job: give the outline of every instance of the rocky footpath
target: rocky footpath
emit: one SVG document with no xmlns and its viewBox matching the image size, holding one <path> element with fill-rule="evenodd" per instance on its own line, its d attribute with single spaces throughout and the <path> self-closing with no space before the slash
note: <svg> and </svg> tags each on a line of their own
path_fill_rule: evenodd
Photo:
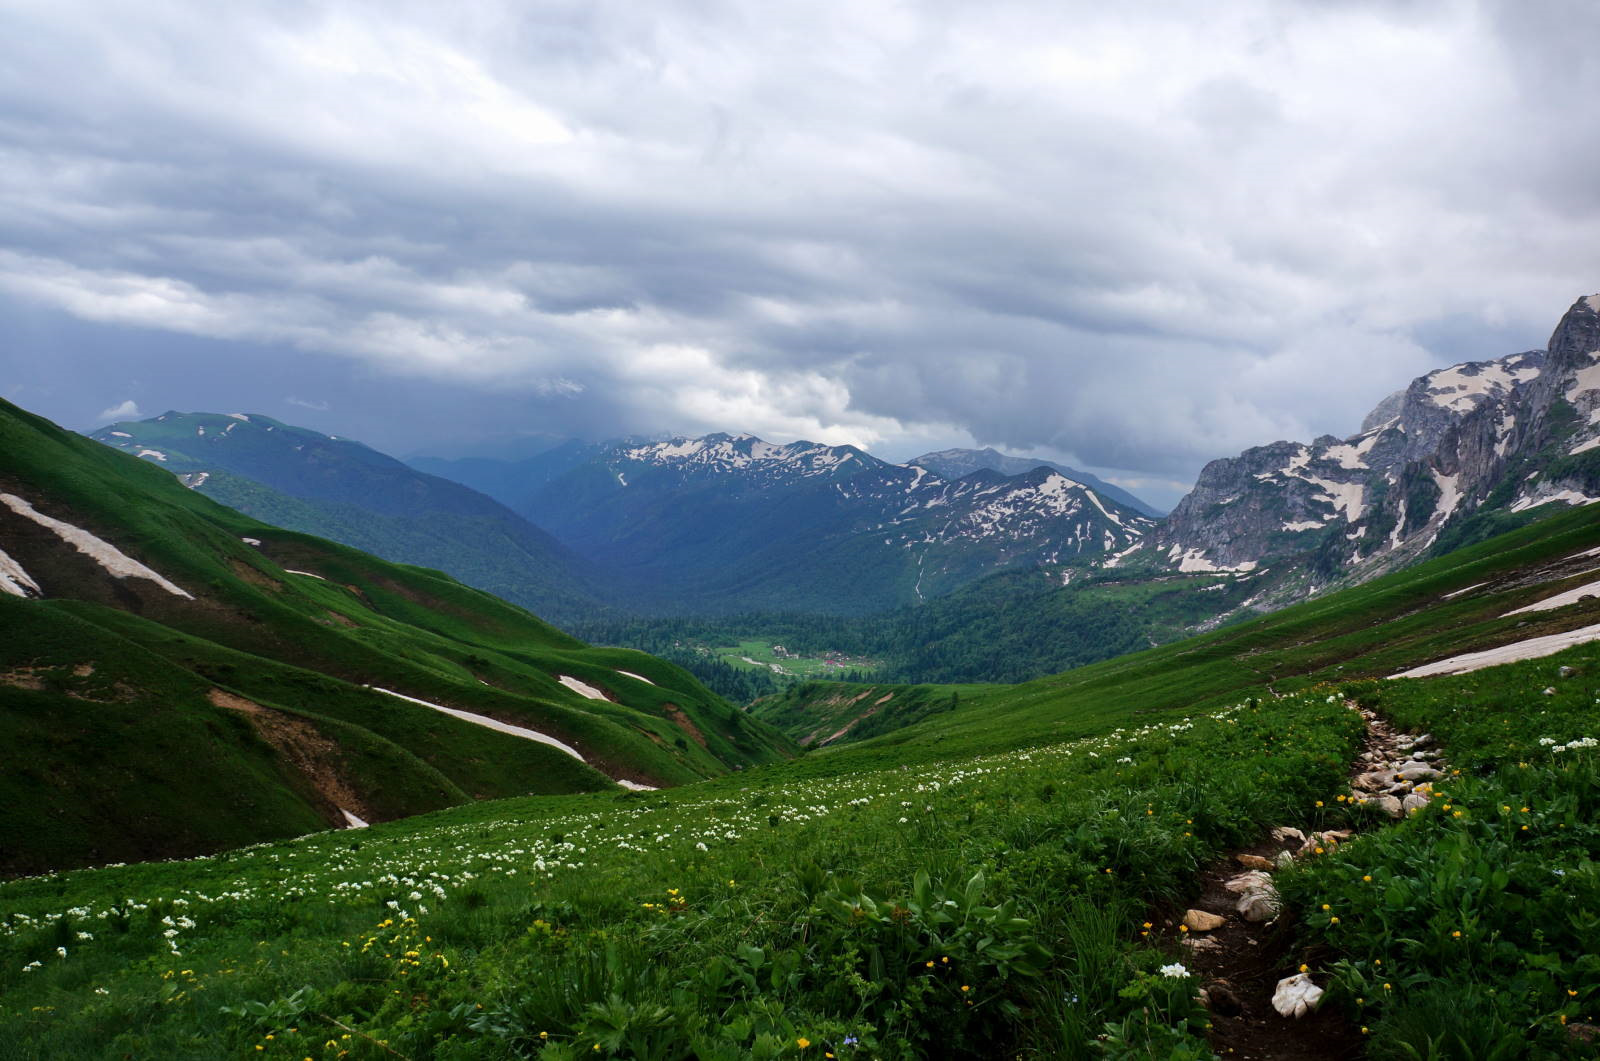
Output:
<svg viewBox="0 0 1600 1061">
<path fill-rule="evenodd" d="M 1200 896 L 1175 927 L 1188 963 L 1203 984 L 1199 998 L 1212 1014 L 1212 1047 L 1224 1057 L 1246 1059 L 1350 1059 L 1361 1055 L 1360 1034 L 1332 1009 L 1323 1010 L 1317 970 L 1306 964 L 1294 966 L 1294 918 L 1286 916 L 1272 874 L 1295 861 L 1325 854 L 1355 835 L 1350 829 L 1306 831 L 1281 825 L 1260 843 L 1210 866 L 1199 876 Z M 1336 799 L 1378 806 L 1387 816 L 1398 819 L 1425 806 L 1432 797 L 1432 783 L 1450 771 L 1430 734 L 1401 734 L 1371 712 L 1358 708 L 1365 719 L 1368 737 L 1351 771 L 1352 795 Z"/>
</svg>

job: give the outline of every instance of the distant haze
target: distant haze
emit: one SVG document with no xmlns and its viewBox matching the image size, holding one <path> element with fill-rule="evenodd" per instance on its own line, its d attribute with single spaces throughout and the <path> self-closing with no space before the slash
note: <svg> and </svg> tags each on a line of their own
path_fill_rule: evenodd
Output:
<svg viewBox="0 0 1600 1061">
<path fill-rule="evenodd" d="M 1158 504 L 1171 504 L 1207 459 L 1276 439 L 1350 434 L 1383 396 L 1432 367 L 1539 347 L 1572 298 L 1600 289 L 1600 121 L 1600 6 L 1581 0 L 1415 3 L 1229 0 L 1203 5 L 897 2 L 375 3 L 93 4 L 7 4 L 0 23 L 0 395 L 73 427 L 167 409 L 256 410 L 398 453 L 465 451 L 489 439 L 731 431 L 859 445 L 895 461 L 943 447 L 988 446 L 1092 470 Z"/>
</svg>

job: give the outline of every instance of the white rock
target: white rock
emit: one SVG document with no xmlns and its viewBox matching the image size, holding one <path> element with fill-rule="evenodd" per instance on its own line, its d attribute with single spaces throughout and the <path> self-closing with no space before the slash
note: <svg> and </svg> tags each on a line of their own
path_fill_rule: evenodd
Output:
<svg viewBox="0 0 1600 1061">
<path fill-rule="evenodd" d="M 1421 793 L 1415 792 L 1406 796 L 1402 803 L 1403 812 L 1408 813 L 1420 810 L 1428 805 L 1429 801 L 1429 797 Z"/>
<path fill-rule="evenodd" d="M 1281 909 L 1281 901 L 1275 888 L 1269 882 L 1244 892 L 1238 901 L 1237 908 L 1242 917 L 1249 922 L 1264 922 L 1275 918 Z"/>
<path fill-rule="evenodd" d="M 1223 886 L 1227 890 L 1236 894 L 1242 894 L 1248 891 L 1271 886 L 1271 878 L 1269 874 L 1259 871 L 1249 871 L 1235 876 L 1224 882 Z"/>
<path fill-rule="evenodd" d="M 1279 1014 L 1287 1018 L 1299 1018 L 1316 1009 L 1324 993 L 1323 989 L 1315 985 L 1307 973 L 1299 973 L 1279 981 L 1272 998 L 1272 1005 Z"/>
<path fill-rule="evenodd" d="M 1303 832 L 1297 828 L 1284 826 L 1274 828 L 1271 833 L 1273 839 L 1281 843 L 1290 843 L 1303 844 L 1306 838 Z"/>
</svg>

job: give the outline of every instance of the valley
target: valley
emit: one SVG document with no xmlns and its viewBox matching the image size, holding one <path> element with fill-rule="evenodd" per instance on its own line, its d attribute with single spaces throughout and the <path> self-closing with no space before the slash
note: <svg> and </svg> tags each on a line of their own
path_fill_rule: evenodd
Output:
<svg viewBox="0 0 1600 1061">
<path fill-rule="evenodd" d="M 941 453 L 895 466 L 857 450 L 729 435 L 547 450 L 533 501 L 513 506 L 350 443 L 252 414 L 167 414 L 81 439 L 8 405 L 3 412 L 0 696 L 11 754 L 0 943 L 0 1050 L 11 1056 L 521 1057 L 922 1057 L 927 1056 L 1196 1057 L 1245 1048 L 1286 990 L 1317 1020 L 1271 1025 L 1278 1057 L 1306 1035 L 1374 1056 L 1565 1055 L 1600 997 L 1584 926 L 1600 914 L 1591 805 L 1600 802 L 1600 545 L 1587 456 L 1600 413 L 1582 359 L 1600 356 L 1600 312 L 1582 299 L 1557 328 L 1549 351 L 1431 373 L 1380 406 L 1359 436 L 1266 446 L 1208 466 L 1194 492 L 1159 521 L 1050 465 L 1008 473 L 1002 454 Z M 1239 969 L 1213 954 L 1232 926 L 1264 922 L 1268 949 Z M 445 565 L 482 588 L 311 535 L 315 529 Z M 483 591 L 547 603 L 571 634 Z M 39 789 L 62 792 L 47 824 L 26 813 Z M 1471 1019 L 1441 1032 L 1459 998 L 1473 999 Z"/>
</svg>

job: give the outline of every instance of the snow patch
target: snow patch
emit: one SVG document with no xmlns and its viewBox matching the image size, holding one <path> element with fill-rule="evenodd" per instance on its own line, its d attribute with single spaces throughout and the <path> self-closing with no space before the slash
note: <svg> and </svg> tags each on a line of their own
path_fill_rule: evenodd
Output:
<svg viewBox="0 0 1600 1061">
<path fill-rule="evenodd" d="M 1430 473 L 1442 493 L 1437 505 L 1433 519 L 1441 523 L 1450 518 L 1458 506 L 1462 496 L 1458 486 L 1460 475 L 1444 475 L 1437 471 L 1430 469 Z"/>
<path fill-rule="evenodd" d="M 1555 502 L 1563 502 L 1574 505 L 1584 505 L 1600 501 L 1600 498 L 1586 496 L 1580 492 L 1571 490 L 1563 490 L 1547 496 L 1525 496 L 1510 506 L 1510 511 L 1517 512 Z"/>
<path fill-rule="evenodd" d="M 133 559 L 102 539 L 83 529 L 40 513 L 27 501 L 13 494 L 0 493 L 0 501 L 15 513 L 51 530 L 60 538 L 101 565 L 108 573 L 117 578 L 137 577 L 149 580 L 176 596 L 192 600 L 193 596 L 147 566 Z"/>
<path fill-rule="evenodd" d="M 1324 527 L 1327 524 L 1323 521 L 1307 520 L 1308 521 L 1287 522 L 1283 523 L 1281 529 L 1290 532 L 1300 532 Z"/>
<path fill-rule="evenodd" d="M 262 544 L 260 539 L 248 537 L 242 537 L 240 540 L 245 543 L 253 546 L 258 547 Z"/>
<path fill-rule="evenodd" d="M 1571 383 L 1565 391 L 1565 397 L 1570 402 L 1576 401 L 1579 395 L 1586 391 L 1600 389 L 1600 361 L 1578 370 L 1573 374 Z"/>
<path fill-rule="evenodd" d="M 352 829 L 368 828 L 370 824 L 365 821 L 348 810 L 339 807 L 340 812 L 346 821 L 346 827 Z"/>
<path fill-rule="evenodd" d="M 25 598 L 42 596 L 42 590 L 20 564 L 0 549 L 0 592 Z"/>
<path fill-rule="evenodd" d="M 292 569 L 284 569 L 287 573 L 299 575 L 316 579 L 326 581 L 325 577 L 312 572 Z"/>
<path fill-rule="evenodd" d="M 1453 599 L 1488 584 L 1485 582 L 1481 582 L 1444 594 L 1442 599 Z"/>
<path fill-rule="evenodd" d="M 1505 613 L 1502 617 L 1556 609 L 1577 603 L 1585 596 L 1600 596 L 1600 581 L 1595 581 Z"/>
<path fill-rule="evenodd" d="M 239 421 L 245 422 L 249 422 L 250 418 L 246 415 L 241 413 L 228 413 L 227 416 Z"/>
<path fill-rule="evenodd" d="M 656 791 L 657 787 L 638 783 L 625 779 L 614 779 L 618 785 L 631 791 Z"/>
<path fill-rule="evenodd" d="M 501 722 L 489 717 L 433 703 L 380 687 L 365 685 L 366 688 L 447 714 L 462 720 L 501 732 L 546 744 L 556 748 L 581 762 L 585 759 L 576 749 L 552 737 L 534 730 Z"/>
<path fill-rule="evenodd" d="M 138 451 L 137 456 L 141 458 L 149 457 L 162 462 L 168 461 L 167 455 L 161 451 L 146 448 Z"/>
<path fill-rule="evenodd" d="M 1569 449 L 1568 454 L 1573 455 L 1600 447 L 1600 436 L 1596 436 Z"/>
<path fill-rule="evenodd" d="M 623 670 L 618 670 L 617 673 L 626 677 L 652 685 L 657 684 L 649 679 L 641 675 L 631 672 Z"/>
<path fill-rule="evenodd" d="M 1375 444 L 1382 432 L 1381 428 L 1360 437 L 1359 441 L 1353 444 L 1349 443 L 1328 447 L 1323 454 L 1324 459 L 1334 460 L 1344 468 L 1354 470 L 1366 470 L 1365 457 Z"/>
<path fill-rule="evenodd" d="M 589 699 L 608 701 L 608 697 L 597 688 L 570 676 L 558 675 L 558 681 L 563 685 Z"/>
<path fill-rule="evenodd" d="M 1193 548 L 1183 553 L 1179 561 L 1179 571 L 1186 573 L 1204 572 L 1209 573 L 1234 572 L 1252 572 L 1258 565 L 1256 561 L 1245 561 L 1235 566 L 1227 566 L 1216 564 L 1205 557 L 1203 549 Z M 1174 552 L 1179 547 L 1174 546 Z"/>
<path fill-rule="evenodd" d="M 111 431 L 110 435 L 115 437 L 126 438 L 132 438 L 132 435 L 128 433 L 119 431 Z"/>
<path fill-rule="evenodd" d="M 1566 632 L 1534 638 L 1482 651 L 1463 654 L 1427 664 L 1389 676 L 1393 678 L 1424 677 L 1448 674 L 1462 674 L 1493 666 L 1551 655 L 1571 647 L 1600 639 L 1600 623 Z"/>
</svg>

